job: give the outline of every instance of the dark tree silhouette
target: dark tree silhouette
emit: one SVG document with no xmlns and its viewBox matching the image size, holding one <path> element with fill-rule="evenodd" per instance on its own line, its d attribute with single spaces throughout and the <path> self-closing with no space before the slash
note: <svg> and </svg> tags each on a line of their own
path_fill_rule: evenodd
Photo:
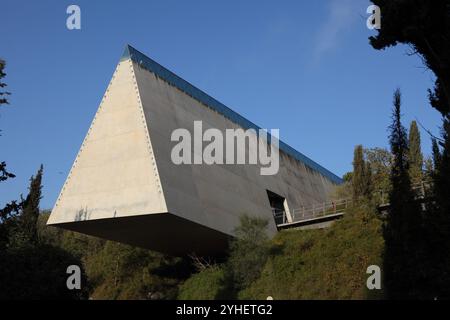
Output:
<svg viewBox="0 0 450 320">
<path fill-rule="evenodd" d="M 450 0 L 371 0 L 374 4 L 380 7 L 382 14 L 382 28 L 378 31 L 378 35 L 370 38 L 371 45 L 376 49 L 382 49 L 402 43 L 411 46 L 414 52 L 421 56 L 423 62 L 436 76 L 435 86 L 429 93 L 430 104 L 442 114 L 443 119 L 441 148 L 443 148 L 441 156 L 441 164 L 438 170 L 439 174 L 436 181 L 436 202 L 441 204 L 442 214 L 447 214 L 450 220 L 450 141 Z"/>
<path fill-rule="evenodd" d="M 81 279 L 81 290 L 69 290 L 66 285 L 68 275 L 66 271 L 68 266 L 73 265 L 83 266 L 80 258 L 70 252 L 56 246 L 52 243 L 45 243 L 45 241 L 39 241 L 37 234 L 39 213 L 40 213 L 39 205 L 41 197 L 43 167 L 41 166 L 36 175 L 30 179 L 29 193 L 19 206 L 9 208 L 15 213 L 0 223 L 0 227 L 4 228 L 6 238 L 0 250 L 0 282 L 1 286 L 0 299 L 20 300 L 25 299 L 87 299 L 88 289 L 86 277 L 82 270 Z"/>
<path fill-rule="evenodd" d="M 442 159 L 441 158 L 442 156 L 440 150 L 439 145 L 436 139 L 434 137 L 432 140 L 432 152 L 433 160 L 435 175 L 438 173 L 436 171 L 441 167 L 441 163 Z"/>
<path fill-rule="evenodd" d="M 370 0 L 380 7 L 382 16 L 382 26 L 376 37 L 369 37 L 372 47 L 379 50 L 400 44 L 410 45 L 413 54 L 417 54 L 422 58 L 423 64 L 434 73 L 436 77 L 434 88 L 428 90 L 430 103 L 432 107 L 439 111 L 443 117 L 442 138 L 439 142 L 442 151 L 439 150 L 438 142 L 434 141 L 433 145 L 434 171 L 432 175 L 434 179 L 434 200 L 426 217 L 425 226 L 428 233 L 426 251 L 432 253 L 429 260 L 435 263 L 428 268 L 435 271 L 428 272 L 439 278 L 435 284 L 433 292 L 438 297 L 449 297 L 450 285 L 449 274 L 450 258 L 450 0 Z"/>
<path fill-rule="evenodd" d="M 394 94 L 394 106 L 390 131 L 390 142 L 393 159 L 391 170 L 391 178 L 392 190 L 390 194 L 390 208 L 385 227 L 385 286 L 388 297 L 393 299 L 416 298 L 420 297 L 424 280 L 422 267 L 423 255 L 421 240 L 421 217 L 420 208 L 414 197 L 409 176 L 408 151 L 407 133 L 401 122 L 401 93 L 397 89 Z"/>
<path fill-rule="evenodd" d="M 7 85 L 1 80 L 7 75 L 4 71 L 5 65 L 6 67 L 6 63 L 4 60 L 0 59 L 0 107 L 5 104 L 9 104 L 8 103 L 7 97 L 10 93 L 3 90 Z M 6 168 L 6 163 L 4 162 L 0 162 L 0 182 L 7 180 L 9 178 L 13 178 L 16 176 L 13 174 L 8 172 Z"/>
<path fill-rule="evenodd" d="M 356 146 L 354 151 L 353 170 L 352 180 L 353 198 L 355 200 L 359 200 L 363 198 L 371 198 L 371 169 L 369 163 L 366 162 L 364 158 L 364 151 L 362 145 Z"/>
<path fill-rule="evenodd" d="M 2 59 L 0 59 L 0 106 L 3 104 L 8 104 L 7 96 L 10 94 L 9 92 L 2 90 L 7 86 L 6 83 L 2 82 L 2 80 L 6 75 L 6 73 L 4 71 L 5 65 L 6 67 L 6 62 Z"/>
<path fill-rule="evenodd" d="M 0 208 L 0 250 L 7 242 L 7 221 L 12 217 L 18 214 L 21 208 L 21 204 L 16 201 L 9 202 L 4 208 Z M 11 94 L 3 89 L 7 86 L 2 80 L 6 75 L 4 69 L 6 65 L 4 60 L 0 59 L 0 107 L 5 104 L 8 104 L 7 96 Z M 3 182 L 10 178 L 14 178 L 15 175 L 7 171 L 6 163 L 3 160 L 0 164 L 0 182 Z"/>
<path fill-rule="evenodd" d="M 39 204 L 42 197 L 41 193 L 42 187 L 42 183 L 43 165 L 41 165 L 36 175 L 31 177 L 30 180 L 29 192 L 26 198 L 22 202 L 22 211 L 19 220 L 19 230 L 18 230 L 22 237 L 22 240 L 29 244 L 36 244 L 38 239 L 37 238 L 37 223 L 40 212 Z"/>
<path fill-rule="evenodd" d="M 414 184 L 415 183 L 422 180 L 423 174 L 423 155 L 421 149 L 421 139 L 420 135 L 416 121 L 412 121 L 410 126 L 409 135 L 409 153 L 408 157 L 409 163 L 410 169 L 409 167 L 410 178 Z"/>
<path fill-rule="evenodd" d="M 399 43 L 411 46 L 413 52 L 419 54 L 422 58 L 425 65 L 434 72 L 437 78 L 434 89 L 430 93 L 430 98 L 432 105 L 444 115 L 448 118 L 450 111 L 450 0 L 370 0 L 376 5 L 380 6 L 382 17 L 382 26 L 376 37 L 370 37 L 370 43 L 376 49 L 382 49 L 399 44 Z"/>
</svg>

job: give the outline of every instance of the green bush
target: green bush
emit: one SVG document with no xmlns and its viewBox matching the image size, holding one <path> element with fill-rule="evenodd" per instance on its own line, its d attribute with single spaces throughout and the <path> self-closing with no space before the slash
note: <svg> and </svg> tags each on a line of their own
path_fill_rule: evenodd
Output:
<svg viewBox="0 0 450 320">
<path fill-rule="evenodd" d="M 97 238 L 74 232 L 68 231 L 58 228 L 46 226 L 46 222 L 49 216 L 47 212 L 40 215 L 38 222 L 38 236 L 41 243 L 52 244 L 80 260 L 79 264 L 86 273 L 89 292 L 89 297 L 93 299 L 173 299 L 177 297 L 179 284 L 187 278 L 192 272 L 192 266 L 184 259 L 172 257 L 148 250 Z"/>
<path fill-rule="evenodd" d="M 180 286 L 179 291 L 178 299 L 183 300 L 211 300 L 224 299 L 228 298 L 227 292 L 228 288 L 225 270 L 216 265 L 205 269 L 189 278 Z"/>
<path fill-rule="evenodd" d="M 344 218 L 328 229 L 316 230 L 289 230 L 280 232 L 273 240 L 272 252 L 264 267 L 260 277 L 252 284 L 238 293 L 238 298 L 245 299 L 266 299 L 267 296 L 271 296 L 275 299 L 364 299 L 381 298 L 383 293 L 379 291 L 374 292 L 366 290 L 367 266 L 376 265 L 382 266 L 383 243 L 382 230 L 382 223 L 370 208 L 354 208 L 349 210 Z"/>
<path fill-rule="evenodd" d="M 244 215 L 240 220 L 240 224 L 235 230 L 236 238 L 230 242 L 230 252 L 226 268 L 227 273 L 232 281 L 231 287 L 235 290 L 240 290 L 248 286 L 256 280 L 260 275 L 261 271 L 264 266 L 269 255 L 269 251 L 270 243 L 266 230 L 269 221 L 258 218 L 249 217 Z"/>
<path fill-rule="evenodd" d="M 68 290 L 66 283 L 68 275 L 66 272 L 68 266 L 73 265 L 81 266 L 81 261 L 66 251 L 54 246 L 38 244 L 34 246 L 25 246 L 18 248 L 4 250 L 0 250 L 0 300 L 19 300 L 30 299 L 34 300 L 49 299 L 87 299 L 88 296 L 86 276 L 82 273 L 81 286 L 81 290 Z"/>
</svg>

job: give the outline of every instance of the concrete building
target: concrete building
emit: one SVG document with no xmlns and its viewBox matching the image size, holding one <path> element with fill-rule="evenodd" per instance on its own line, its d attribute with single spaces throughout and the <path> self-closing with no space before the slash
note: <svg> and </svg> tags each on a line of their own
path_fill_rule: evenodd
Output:
<svg viewBox="0 0 450 320">
<path fill-rule="evenodd" d="M 205 128 L 216 128 L 220 130 L 259 128 L 252 123 L 130 46 L 127 46 L 113 76 L 49 218 L 48 224 L 70 230 L 176 255 L 191 253 L 204 254 L 216 254 L 223 250 L 243 214 L 269 219 L 269 232 L 272 236 L 278 231 L 272 210 L 285 210 L 288 218 L 290 209 L 326 202 L 334 186 L 341 183 L 341 179 L 302 154 L 280 141 L 279 151 L 280 159 L 279 170 L 276 175 L 266 176 L 260 175 L 260 165 L 175 165 L 171 159 L 171 150 L 176 143 L 171 141 L 171 133 L 179 127 L 192 131 L 194 121 L 201 120 Z"/>
</svg>

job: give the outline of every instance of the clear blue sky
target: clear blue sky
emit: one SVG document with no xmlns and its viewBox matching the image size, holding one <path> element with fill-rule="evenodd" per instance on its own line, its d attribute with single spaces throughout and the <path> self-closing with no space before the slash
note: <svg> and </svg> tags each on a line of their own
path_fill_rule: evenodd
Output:
<svg viewBox="0 0 450 320">
<path fill-rule="evenodd" d="M 7 61 L 7 82 L 12 93 L 9 106 L 0 111 L 0 160 L 5 160 L 18 178 L 0 184 L 0 206 L 27 192 L 28 180 L 42 162 L 45 168 L 42 208 L 52 208 L 84 137 L 125 45 L 130 44 L 263 128 L 279 128 L 281 139 L 339 176 L 350 170 L 354 145 L 359 144 L 369 147 L 387 147 L 387 135 L 393 90 L 398 87 L 402 88 L 405 124 L 416 118 L 435 133 L 439 133 L 440 115 L 428 106 L 426 89 L 432 86 L 433 75 L 423 68 L 420 58 L 406 55 L 408 47 L 399 47 L 382 52 L 373 50 L 368 43 L 368 37 L 374 33 L 366 28 L 366 9 L 370 2 L 365 0 L 291 1 L 171 1 L 60 1 L 32 1 L 2 0 L 0 7 L 0 56 Z M 66 7 L 74 3 L 81 7 L 82 30 L 69 31 L 66 27 Z M 422 132 L 424 153 L 429 154 L 430 146 L 429 138 Z"/>
</svg>

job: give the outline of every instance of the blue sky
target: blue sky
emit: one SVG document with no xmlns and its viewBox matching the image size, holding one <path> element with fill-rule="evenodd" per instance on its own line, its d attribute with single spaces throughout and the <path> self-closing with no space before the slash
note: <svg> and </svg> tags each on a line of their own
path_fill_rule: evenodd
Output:
<svg viewBox="0 0 450 320">
<path fill-rule="evenodd" d="M 0 185 L 0 206 L 27 192 L 28 179 L 44 163 L 44 182 L 42 208 L 52 208 L 123 50 L 128 43 L 260 126 L 266 128 L 279 128 L 282 140 L 340 176 L 351 169 L 353 149 L 356 144 L 372 147 L 387 147 L 387 128 L 389 124 L 392 94 L 397 86 L 403 91 L 403 109 L 405 125 L 416 118 L 434 133 L 439 133 L 440 115 L 428 105 L 426 89 L 432 86 L 434 76 L 423 67 L 419 57 L 407 55 L 408 47 L 401 46 L 381 52 L 373 50 L 368 43 L 368 37 L 375 33 L 366 28 L 366 10 L 370 2 L 365 0 L 293 1 L 172 1 L 60 1 L 38 1 L 2 0 L 0 26 L 2 33 L 0 56 L 7 61 L 7 82 L 12 93 L 9 106 L 0 110 L 0 160 L 5 160 L 17 178 Z M 81 7 L 81 30 L 66 29 L 66 9 L 72 3 Z M 422 131 L 423 151 L 429 155 L 430 141 L 426 133 Z"/>
</svg>

